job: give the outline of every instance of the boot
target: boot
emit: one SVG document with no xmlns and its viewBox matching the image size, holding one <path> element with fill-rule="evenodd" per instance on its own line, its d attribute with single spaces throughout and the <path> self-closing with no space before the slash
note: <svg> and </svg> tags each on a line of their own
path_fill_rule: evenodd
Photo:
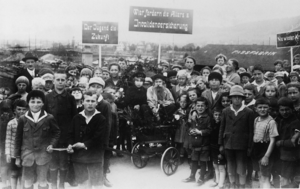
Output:
<svg viewBox="0 0 300 189">
<path fill-rule="evenodd" d="M 51 189 L 57 189 L 57 180 L 58 170 L 50 170 L 50 175 Z"/>
<path fill-rule="evenodd" d="M 48 189 L 48 184 L 44 187 L 43 187 L 39 185 L 38 184 L 38 189 Z"/>
<path fill-rule="evenodd" d="M 112 187 L 112 185 L 109 181 L 105 175 L 104 180 L 104 185 L 107 187 Z"/>
<path fill-rule="evenodd" d="M 65 188 L 64 185 L 66 177 L 67 171 L 68 170 L 60 170 L 59 181 L 59 189 L 64 189 Z"/>
<path fill-rule="evenodd" d="M 186 183 L 191 182 L 195 182 L 196 180 L 195 178 L 195 174 L 191 174 L 189 177 L 183 180 L 182 181 Z"/>
</svg>

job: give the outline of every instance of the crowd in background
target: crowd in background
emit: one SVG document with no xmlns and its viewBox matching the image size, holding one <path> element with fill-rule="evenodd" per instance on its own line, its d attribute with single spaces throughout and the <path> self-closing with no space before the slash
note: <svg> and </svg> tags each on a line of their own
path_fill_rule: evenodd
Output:
<svg viewBox="0 0 300 189">
<path fill-rule="evenodd" d="M 113 154 L 106 147 L 132 152 L 132 133 L 127 121 L 121 114 L 125 108 L 129 108 L 137 113 L 143 121 L 138 124 L 145 125 L 164 124 L 179 120 L 174 139 L 177 148 L 180 152 L 180 163 L 188 162 L 192 174 L 182 182 L 195 182 L 200 186 L 213 177 L 215 187 L 224 188 L 251 188 L 253 179 L 258 179 L 261 188 L 293 187 L 299 181 L 300 169 L 299 163 L 300 153 L 299 143 L 300 129 L 299 115 L 300 109 L 300 65 L 294 65 L 292 71 L 284 69 L 282 60 L 275 60 L 274 70 L 265 72 L 262 63 L 246 68 L 240 67 L 240 63 L 234 58 L 229 59 L 221 53 L 215 57 L 216 64 L 213 68 L 205 66 L 198 70 L 199 65 L 193 57 L 188 56 L 184 58 L 184 65 L 162 61 L 151 75 L 142 63 L 130 66 L 125 59 L 121 58 L 117 62 L 101 67 L 79 69 L 72 65 L 63 70 L 39 69 L 34 68 L 37 57 L 29 53 L 24 57 L 25 67 L 15 76 L 12 88 L 1 88 L 0 94 L 1 104 L 0 108 L 1 118 L 0 122 L 1 178 L 4 187 L 15 189 L 22 175 L 24 182 L 19 182 L 24 188 L 32 188 L 37 181 L 39 188 L 48 188 L 48 182 L 53 189 L 64 188 L 65 182 L 69 182 L 72 186 L 78 185 L 83 188 L 90 187 L 113 186 L 106 177 L 110 170 L 110 159 Z M 196 180 L 198 168 L 200 176 Z M 121 157 L 121 153 L 116 154 Z"/>
</svg>

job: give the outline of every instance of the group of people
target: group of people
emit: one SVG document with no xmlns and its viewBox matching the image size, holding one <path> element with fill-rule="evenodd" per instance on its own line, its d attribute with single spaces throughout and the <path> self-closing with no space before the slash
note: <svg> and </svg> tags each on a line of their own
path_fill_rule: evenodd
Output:
<svg viewBox="0 0 300 189">
<path fill-rule="evenodd" d="M 131 150 L 132 135 L 125 119 L 119 115 L 121 109 L 130 108 L 142 119 L 141 125 L 163 124 L 177 120 L 179 124 L 173 137 L 180 154 L 181 165 L 187 159 L 192 173 L 182 182 L 195 182 L 200 186 L 213 177 L 215 186 L 223 189 L 227 184 L 229 188 L 240 188 L 251 187 L 254 171 L 259 174 L 260 188 L 292 186 L 300 170 L 299 162 L 300 154 L 299 142 L 300 130 L 300 87 L 299 78 L 300 68 L 296 67 L 291 73 L 283 68 L 283 62 L 279 60 L 274 63 L 274 71 L 265 72 L 261 64 L 246 68 L 239 67 L 238 59 L 228 59 L 223 53 L 216 56 L 216 65 L 212 68 L 205 66 L 198 70 L 199 65 L 193 57 L 187 56 L 184 60 L 184 65 L 177 63 L 171 65 L 167 62 L 161 62 L 158 66 L 157 73 L 150 74 L 145 72 L 142 65 L 137 65 L 128 71 L 127 61 L 122 58 L 117 62 L 101 67 L 79 69 L 71 65 L 64 70 L 36 69 L 35 64 L 38 58 L 29 53 L 24 57 L 25 67 L 14 77 L 14 85 L 13 89 L 1 88 L 2 99 L 0 106 L 1 117 L 0 122 L 1 177 L 4 187 L 16 189 L 21 177 L 24 182 L 19 182 L 25 188 L 33 188 L 34 183 L 38 182 L 38 188 L 48 188 L 48 182 L 53 189 L 63 189 L 68 176 L 74 174 L 75 179 L 73 184 L 78 184 L 82 188 L 99 188 L 103 186 L 112 187 L 106 176 L 110 171 L 110 159 L 113 153 L 107 149 L 115 147 L 120 150 Z M 196 179 L 198 168 L 200 176 Z"/>
</svg>

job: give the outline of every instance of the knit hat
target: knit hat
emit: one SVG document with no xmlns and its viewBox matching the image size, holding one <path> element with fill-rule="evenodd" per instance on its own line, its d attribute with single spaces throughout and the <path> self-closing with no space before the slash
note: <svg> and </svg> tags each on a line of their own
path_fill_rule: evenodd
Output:
<svg viewBox="0 0 300 189">
<path fill-rule="evenodd" d="M 92 76 L 92 71 L 88 68 L 83 68 L 80 73 L 80 77 L 81 76 L 84 74 L 88 74 L 91 78 Z"/>
<path fill-rule="evenodd" d="M 171 68 L 173 70 L 175 68 L 179 68 L 181 71 L 182 67 L 182 66 L 178 64 L 174 64 Z"/>
<path fill-rule="evenodd" d="M 23 76 L 20 76 L 20 78 L 19 76 L 15 82 L 16 86 L 17 85 L 20 83 L 24 83 L 28 86 L 29 85 L 29 81 L 27 77 Z"/>
<path fill-rule="evenodd" d="M 153 81 L 150 77 L 146 77 L 145 80 L 144 84 L 145 83 L 149 83 L 152 84 L 153 82 Z"/>
<path fill-rule="evenodd" d="M 33 98 L 41 98 L 41 99 L 44 104 L 45 100 L 45 96 L 43 92 L 38 90 L 32 90 L 32 91 L 28 93 L 27 97 L 26 101 L 27 99 L 27 103 L 29 103 L 30 99 Z"/>
<path fill-rule="evenodd" d="M 109 72 L 108 67 L 102 67 L 102 72 Z"/>
<path fill-rule="evenodd" d="M 158 79 L 162 79 L 161 80 L 165 81 L 165 76 L 158 74 L 156 76 L 155 74 L 152 78 L 153 82 L 154 81 Z"/>
<path fill-rule="evenodd" d="M 43 75 L 40 77 L 46 81 L 53 81 L 54 77 L 54 75 L 50 73 L 47 73 Z"/>
<path fill-rule="evenodd" d="M 192 75 L 200 76 L 200 73 L 199 72 L 194 70 L 194 71 L 191 72 L 191 76 Z"/>
<path fill-rule="evenodd" d="M 187 70 L 179 70 L 177 73 L 177 77 L 184 77 L 188 78 L 189 76 L 186 71 Z"/>
<path fill-rule="evenodd" d="M 249 78 L 250 79 L 251 78 L 251 74 L 247 72 L 242 73 L 240 74 L 240 78 L 244 77 L 245 76 Z"/>
<path fill-rule="evenodd" d="M 161 62 L 161 66 L 169 67 L 169 63 L 166 61 L 162 60 Z"/>
<path fill-rule="evenodd" d="M 103 88 L 105 86 L 105 82 L 102 78 L 98 77 L 94 77 L 90 79 L 89 82 L 89 86 L 95 83 L 98 84 L 100 84 Z"/>
<path fill-rule="evenodd" d="M 223 54 L 218 54 L 215 58 L 216 62 L 219 58 L 224 58 L 225 63 L 227 61 L 227 57 Z"/>
<path fill-rule="evenodd" d="M 52 74 L 53 76 L 54 72 L 50 69 L 46 68 L 44 68 L 40 70 L 38 74 L 40 77 L 41 77 L 46 74 Z"/>
<path fill-rule="evenodd" d="M 167 74 L 168 79 L 169 78 L 173 76 L 176 77 L 177 73 L 177 71 L 171 70 L 173 71 L 168 71 Z"/>
<path fill-rule="evenodd" d="M 223 79 L 221 74 L 217 72 L 214 71 L 210 73 L 208 77 L 208 81 L 213 80 L 211 79 L 216 79 L 220 81 L 220 83 L 222 83 L 222 79 Z"/>
<path fill-rule="evenodd" d="M 278 102 L 278 106 L 286 106 L 292 108 L 293 108 L 293 102 L 290 98 L 286 97 L 283 97 L 279 99 Z"/>
<path fill-rule="evenodd" d="M 240 96 L 244 97 L 244 92 L 243 88 L 239 85 L 235 85 L 231 87 L 230 91 L 230 95 L 228 96 Z"/>
<path fill-rule="evenodd" d="M 295 71 L 292 71 L 289 75 L 289 77 L 296 76 L 299 78 L 299 73 Z"/>
</svg>

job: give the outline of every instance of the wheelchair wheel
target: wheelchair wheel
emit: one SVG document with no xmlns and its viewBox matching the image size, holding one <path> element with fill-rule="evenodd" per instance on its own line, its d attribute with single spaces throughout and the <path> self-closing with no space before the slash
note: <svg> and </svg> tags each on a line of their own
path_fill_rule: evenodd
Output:
<svg viewBox="0 0 300 189">
<path fill-rule="evenodd" d="M 132 149 L 132 152 L 130 152 L 134 155 L 132 156 L 131 155 L 131 160 L 134 165 L 138 168 L 142 168 L 146 166 L 148 161 L 148 158 L 144 152 L 141 148 L 142 148 L 144 144 L 140 143 L 136 143 Z M 137 156 L 133 156 L 135 155 L 139 155 Z"/>
<path fill-rule="evenodd" d="M 164 152 L 161 159 L 161 170 L 168 176 L 169 176 L 175 173 L 179 165 L 180 156 L 178 151 L 177 149 L 173 147 L 168 147 Z"/>
</svg>

